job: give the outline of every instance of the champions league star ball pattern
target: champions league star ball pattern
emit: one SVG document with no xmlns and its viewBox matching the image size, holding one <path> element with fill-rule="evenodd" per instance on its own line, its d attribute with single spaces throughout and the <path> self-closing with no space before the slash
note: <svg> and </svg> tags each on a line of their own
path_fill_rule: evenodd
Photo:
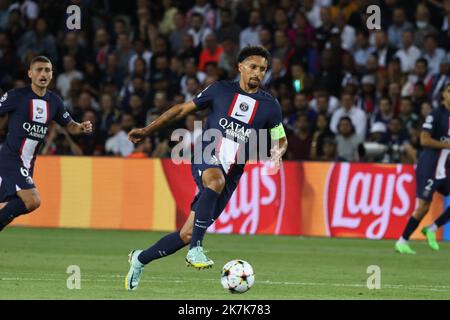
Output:
<svg viewBox="0 0 450 320">
<path fill-rule="evenodd" d="M 251 265 L 247 262 L 243 260 L 235 259 L 237 260 L 232 260 L 225 264 L 222 270 L 221 278 L 221 282 L 223 287 L 228 290 L 232 293 L 243 293 L 249 290 L 253 286 L 255 279 L 254 271 Z"/>
</svg>

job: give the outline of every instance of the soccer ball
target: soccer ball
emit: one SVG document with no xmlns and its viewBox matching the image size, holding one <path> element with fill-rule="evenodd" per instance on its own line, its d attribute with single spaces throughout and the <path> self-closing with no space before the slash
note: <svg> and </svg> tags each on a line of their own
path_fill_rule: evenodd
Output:
<svg viewBox="0 0 450 320">
<path fill-rule="evenodd" d="M 232 293 L 243 293 L 249 290 L 253 286 L 255 279 L 254 271 L 251 265 L 247 262 L 243 260 L 237 259 L 236 260 L 232 260 L 225 264 L 222 269 L 221 278 L 221 282 L 223 287 L 228 290 Z"/>
</svg>

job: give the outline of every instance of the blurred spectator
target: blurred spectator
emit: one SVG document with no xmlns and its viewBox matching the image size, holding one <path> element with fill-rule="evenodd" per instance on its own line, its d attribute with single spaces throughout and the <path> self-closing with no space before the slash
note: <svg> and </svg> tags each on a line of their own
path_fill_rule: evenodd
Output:
<svg viewBox="0 0 450 320">
<path fill-rule="evenodd" d="M 164 15 L 162 19 L 159 24 L 159 30 L 162 34 L 166 36 L 172 31 L 175 29 L 174 18 L 175 14 L 179 11 L 178 10 L 177 8 L 173 6 L 172 0 L 163 0 L 162 3 L 164 11 Z"/>
<path fill-rule="evenodd" d="M 106 141 L 105 150 L 107 154 L 111 155 L 118 156 L 126 157 L 132 153 L 134 149 L 134 144 L 128 140 L 128 132 L 135 127 L 134 118 L 131 114 L 127 113 L 123 113 L 120 121 L 114 122 L 111 126 L 109 133 L 110 137 Z"/>
<path fill-rule="evenodd" d="M 139 159 L 148 158 L 152 156 L 153 146 L 150 137 L 147 137 L 138 143 L 137 142 L 135 149 L 127 156 L 125 157 L 130 158 Z"/>
<path fill-rule="evenodd" d="M 53 63 L 57 63 L 59 59 L 57 52 L 56 41 L 54 36 L 48 32 L 47 27 L 47 23 L 42 17 L 36 20 L 36 25 L 34 29 L 27 32 L 21 37 L 18 43 L 18 51 L 19 55 L 23 61 L 26 61 L 26 57 L 31 54 L 32 56 L 41 55 L 45 55 L 49 57 Z"/>
<path fill-rule="evenodd" d="M 250 13 L 249 24 L 249 26 L 241 31 L 240 34 L 240 47 L 241 49 L 246 46 L 249 45 L 259 45 L 260 43 L 259 37 L 259 33 L 261 29 L 261 16 L 259 11 L 255 10 Z"/>
<path fill-rule="evenodd" d="M 187 31 L 186 25 L 186 21 L 185 17 L 183 13 L 179 11 L 178 11 L 174 14 L 173 18 L 174 28 L 170 33 L 168 37 L 169 45 L 170 43 L 171 52 L 172 54 L 176 54 L 181 50 L 183 42 L 183 38 L 185 35 Z"/>
<path fill-rule="evenodd" d="M 233 16 L 232 11 L 228 8 L 224 8 L 220 10 L 220 26 L 215 31 L 216 36 L 218 41 L 221 43 L 226 39 L 232 40 L 231 41 L 236 44 L 239 43 L 240 28 L 233 21 Z"/>
<path fill-rule="evenodd" d="M 332 116 L 330 124 L 330 128 L 336 135 L 339 131 L 339 125 L 341 117 L 350 117 L 352 124 L 355 128 L 355 132 L 360 139 L 364 139 L 366 133 L 366 129 L 367 117 L 364 111 L 357 108 L 354 104 L 354 98 L 351 94 L 344 92 L 341 97 L 341 104 L 340 108 L 335 111 Z M 339 149 L 339 140 L 338 142 L 338 151 Z"/>
<path fill-rule="evenodd" d="M 313 0 L 304 0 L 303 3 L 303 10 L 305 13 L 309 23 L 316 29 L 320 27 L 322 23 L 320 16 L 320 6 L 317 1 Z"/>
<path fill-rule="evenodd" d="M 437 38 L 433 35 L 429 34 L 425 36 L 424 45 L 423 57 L 428 61 L 429 71 L 433 74 L 438 74 L 440 69 L 440 65 L 445 57 L 446 53 L 443 49 L 438 47 Z"/>
<path fill-rule="evenodd" d="M 360 151 L 363 139 L 357 134 L 351 118 L 347 116 L 343 116 L 343 117 L 339 119 L 338 126 L 338 134 L 336 135 L 337 147 L 337 153 L 339 160 L 346 161 L 360 161 Z"/>
<path fill-rule="evenodd" d="M 297 147 L 287 151 L 287 159 L 292 160 L 309 160 L 311 152 L 312 136 L 310 129 L 310 123 L 306 114 L 300 114 L 295 121 L 293 133 L 287 136 L 288 141 Z"/>
<path fill-rule="evenodd" d="M 411 101 L 411 100 L 406 97 L 404 97 L 401 101 L 400 107 L 400 111 L 398 115 L 399 120 L 401 121 L 402 127 L 402 131 L 409 133 L 413 128 L 417 128 L 419 124 L 419 118 L 418 114 L 414 113 L 413 107 Z"/>
<path fill-rule="evenodd" d="M 223 49 L 223 53 L 220 57 L 218 62 L 218 66 L 223 72 L 221 77 L 229 79 L 234 79 L 238 74 L 236 57 L 237 55 L 237 50 L 236 43 L 227 38 L 223 40 L 222 45 Z"/>
<path fill-rule="evenodd" d="M 435 75 L 433 79 L 433 83 L 430 94 L 432 99 L 433 107 L 438 107 L 441 103 L 441 92 L 445 84 L 450 82 L 450 53 L 448 53 L 443 59 L 440 64 L 439 69 L 439 73 Z"/>
<path fill-rule="evenodd" d="M 310 156 L 311 160 L 324 160 L 323 156 L 329 157 L 330 154 L 326 155 L 326 151 L 330 152 L 331 150 L 325 150 L 325 142 L 327 139 L 332 141 L 335 147 L 336 142 L 334 140 L 334 135 L 331 131 L 329 127 L 329 117 L 325 113 L 321 113 L 317 115 L 316 127 L 312 137 L 311 150 L 311 154 Z M 337 148 L 334 148 L 335 153 Z"/>
<path fill-rule="evenodd" d="M 413 30 L 412 24 L 408 21 L 406 17 L 405 11 L 402 7 L 398 7 L 393 10 L 392 17 L 392 25 L 389 26 L 388 31 L 388 37 L 390 45 L 398 49 L 405 48 L 405 44 L 403 40 L 402 41 L 404 32 L 408 30 L 408 31 Z M 411 42 L 410 46 L 412 44 L 412 40 Z"/>
<path fill-rule="evenodd" d="M 106 69 L 107 61 L 108 54 L 112 52 L 112 47 L 110 46 L 109 39 L 109 35 L 106 29 L 104 28 L 100 28 L 96 30 L 95 40 L 95 44 L 94 48 L 95 48 L 96 61 L 99 66 L 102 70 Z"/>
<path fill-rule="evenodd" d="M 84 155 L 88 155 L 93 156 L 100 155 L 104 154 L 104 150 L 105 142 L 104 138 L 101 133 L 98 129 L 98 120 L 96 112 L 91 109 L 87 109 L 83 114 L 81 121 L 91 121 L 93 128 L 93 132 L 88 135 L 83 135 L 77 136 L 77 140 L 76 140 Z"/>
<path fill-rule="evenodd" d="M 355 62 L 357 66 L 358 70 L 362 70 L 366 64 L 368 59 L 370 55 L 374 50 L 374 47 L 370 46 L 370 45 L 367 32 L 364 30 L 358 30 L 356 36 L 356 41 L 354 54 Z"/>
<path fill-rule="evenodd" d="M 78 79 L 83 80 L 83 75 L 80 71 L 75 69 L 76 65 L 76 62 L 74 57 L 70 55 L 63 56 L 63 66 L 64 72 L 60 73 L 57 78 L 56 82 L 56 86 L 58 90 L 64 99 L 67 99 L 71 84 L 73 79 Z"/>
<path fill-rule="evenodd" d="M 59 127 L 59 125 L 56 125 L 51 128 L 48 136 L 41 151 L 41 154 L 46 155 L 74 155 L 79 156 L 83 155 L 83 151 L 67 132 L 65 128 Z"/>
<path fill-rule="evenodd" d="M 339 161 L 338 155 L 337 152 L 337 143 L 335 139 L 335 138 L 330 137 L 326 137 L 323 141 L 323 145 L 322 147 L 323 151 L 322 155 L 318 156 L 317 160 L 322 161 L 329 161 L 327 162 Z"/>
<path fill-rule="evenodd" d="M 382 97 L 379 102 L 379 110 L 373 114 L 370 121 L 372 126 L 376 123 L 382 123 L 386 125 L 388 124 L 390 120 L 394 117 L 394 109 L 393 109 L 391 101 L 389 97 Z"/>
<path fill-rule="evenodd" d="M 383 162 L 391 162 L 389 163 L 401 162 L 404 151 L 404 145 L 408 138 L 406 132 L 402 130 L 402 124 L 400 118 L 394 118 L 389 121 L 387 133 L 382 141 L 382 142 L 388 146 L 388 150 L 384 159 Z"/>
<path fill-rule="evenodd" d="M 381 67 L 387 67 L 394 57 L 396 53 L 396 50 L 394 46 L 389 45 L 387 35 L 385 31 L 383 30 L 377 30 L 375 33 L 375 48 L 373 53 L 378 59 L 378 65 Z"/>
<path fill-rule="evenodd" d="M 406 73 L 411 71 L 414 67 L 416 60 L 420 57 L 421 53 L 419 49 L 413 44 L 413 37 L 414 35 L 412 30 L 405 30 L 402 35 L 402 45 L 403 43 L 402 49 L 397 50 L 396 56 L 400 59 L 402 72 Z"/>
<path fill-rule="evenodd" d="M 436 35 L 437 31 L 435 27 L 430 23 L 430 13 L 425 3 L 419 3 L 416 8 L 415 16 L 416 28 L 414 35 L 414 43 L 416 47 L 422 47 L 424 43 L 426 35 Z"/>
<path fill-rule="evenodd" d="M 218 45 L 216 37 L 212 32 L 205 37 L 204 44 L 203 48 L 200 54 L 199 65 L 199 70 L 204 71 L 205 71 L 205 65 L 210 62 L 213 62 L 218 63 L 220 58 L 224 51 L 223 47 L 219 44 Z"/>
<path fill-rule="evenodd" d="M 209 28 L 204 26 L 203 21 L 204 23 L 204 19 L 203 15 L 197 12 L 192 13 L 190 28 L 188 29 L 187 33 L 193 37 L 193 41 L 194 47 L 199 47 L 203 42 L 208 34 L 212 33 L 212 30 Z"/>
<path fill-rule="evenodd" d="M 432 87 L 433 75 L 429 72 L 428 63 L 425 58 L 420 58 L 416 60 L 414 70 L 409 74 L 407 82 L 404 85 L 402 89 L 402 96 L 412 96 L 414 92 L 414 88 L 417 83 L 421 83 L 424 85 L 425 93 L 427 94 L 431 91 Z"/>
</svg>

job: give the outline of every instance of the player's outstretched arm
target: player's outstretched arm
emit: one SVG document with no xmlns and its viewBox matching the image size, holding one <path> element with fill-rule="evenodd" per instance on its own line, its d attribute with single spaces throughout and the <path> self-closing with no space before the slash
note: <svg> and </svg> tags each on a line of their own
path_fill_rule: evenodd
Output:
<svg viewBox="0 0 450 320">
<path fill-rule="evenodd" d="M 72 121 L 67 124 L 66 128 L 68 132 L 72 135 L 87 134 L 92 133 L 92 124 L 90 121 L 86 121 L 81 123 L 76 122 L 72 120 Z"/>
<path fill-rule="evenodd" d="M 445 142 L 442 142 L 438 140 L 432 138 L 430 133 L 424 130 L 422 130 L 420 136 L 420 143 L 422 147 L 434 148 L 439 149 L 450 149 L 450 144 Z"/>
<path fill-rule="evenodd" d="M 196 109 L 196 106 L 193 101 L 189 101 L 184 103 L 175 105 L 173 106 L 156 119 L 147 126 L 143 128 L 134 129 L 129 132 L 128 136 L 129 140 L 134 143 L 138 143 L 145 137 L 149 135 L 153 132 L 171 123 L 171 122 L 179 120 L 187 116 L 188 114 Z"/>
</svg>

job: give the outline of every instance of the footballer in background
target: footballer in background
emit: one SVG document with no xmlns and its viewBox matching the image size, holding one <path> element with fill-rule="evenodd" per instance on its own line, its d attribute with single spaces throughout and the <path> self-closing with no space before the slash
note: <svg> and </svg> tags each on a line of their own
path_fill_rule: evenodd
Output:
<svg viewBox="0 0 450 320">
<path fill-rule="evenodd" d="M 8 133 L 4 144 L 0 151 L 0 201 L 2 206 L 0 210 L 0 232 L 18 216 L 32 212 L 40 206 L 41 200 L 37 189 L 33 181 L 33 175 L 36 156 L 46 136 L 49 126 L 53 120 L 67 129 L 69 133 L 74 135 L 92 132 L 92 124 L 88 121 L 80 123 L 75 122 L 65 108 L 61 99 L 54 93 L 47 89 L 53 77 L 52 63 L 46 56 L 37 56 L 31 60 L 28 75 L 31 80 L 31 85 L 21 88 L 8 91 L 0 98 L 0 116 L 7 115 Z"/>
</svg>

